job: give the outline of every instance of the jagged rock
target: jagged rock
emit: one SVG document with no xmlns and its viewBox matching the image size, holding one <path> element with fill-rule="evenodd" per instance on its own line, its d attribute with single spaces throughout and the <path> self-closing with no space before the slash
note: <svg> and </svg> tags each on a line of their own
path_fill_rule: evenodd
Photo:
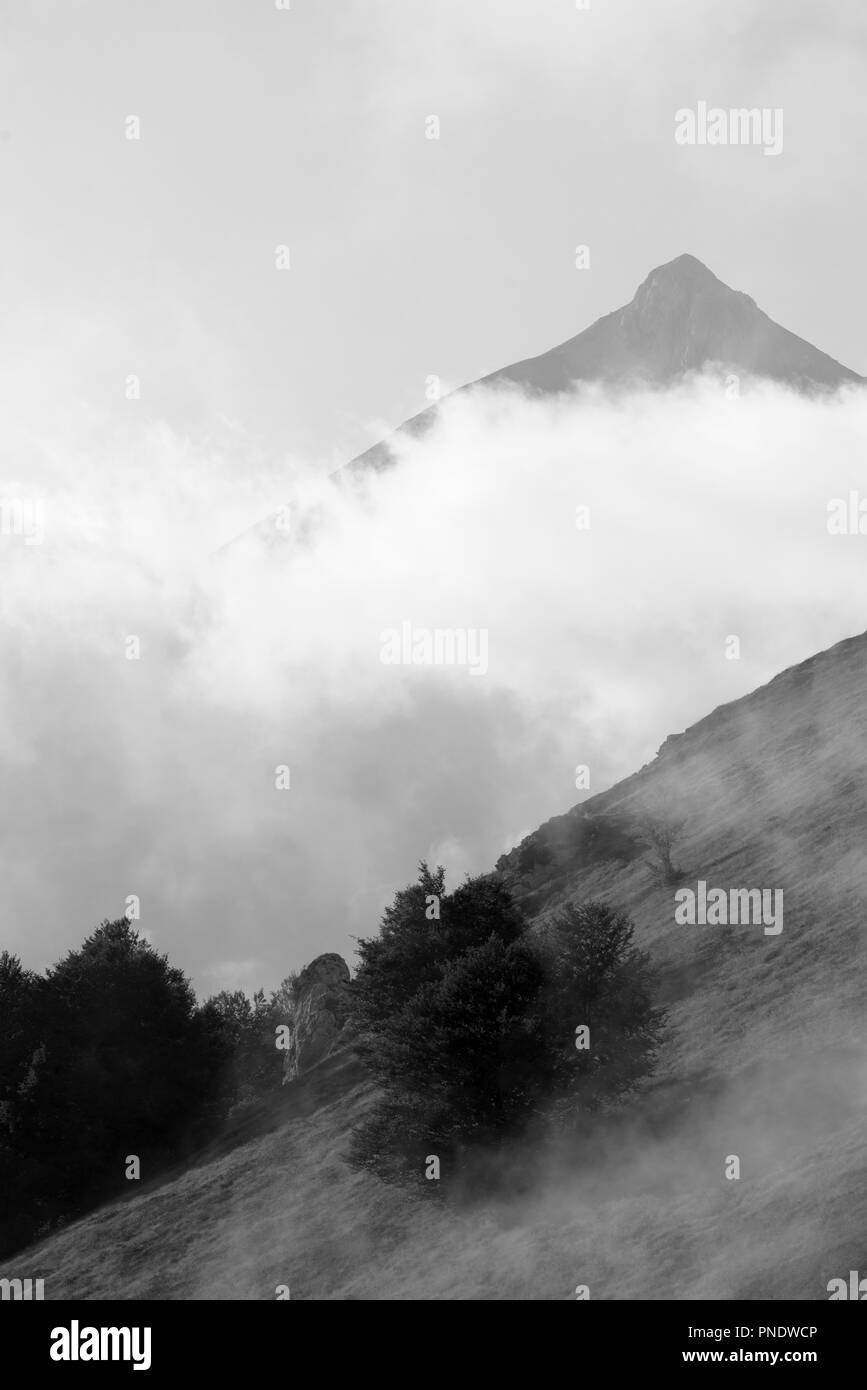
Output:
<svg viewBox="0 0 867 1390">
<path fill-rule="evenodd" d="M 288 1046 L 284 1058 L 283 1084 L 295 1079 L 332 1053 L 347 1037 L 346 1025 L 350 1010 L 349 969 L 343 958 L 335 953 L 326 953 L 313 960 L 298 976 L 293 988 L 294 1002 L 289 1025 Z"/>
</svg>

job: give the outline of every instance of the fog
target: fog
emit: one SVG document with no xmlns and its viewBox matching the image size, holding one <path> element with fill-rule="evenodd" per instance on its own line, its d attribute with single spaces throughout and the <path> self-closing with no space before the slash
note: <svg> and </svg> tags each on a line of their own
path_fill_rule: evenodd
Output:
<svg viewBox="0 0 867 1390">
<path fill-rule="evenodd" d="M 863 472 L 867 403 L 860 392 L 811 400 L 769 385 L 733 392 L 711 378 L 615 398 L 594 387 L 547 401 L 484 388 L 444 401 L 437 428 L 422 441 L 402 441 L 398 466 L 366 479 L 325 477 L 321 460 L 272 459 L 242 423 L 221 419 L 210 434 L 183 437 L 152 415 L 102 415 L 67 395 L 48 408 L 25 362 L 11 378 L 2 416 L 0 591 L 5 653 L 0 674 L 0 753 L 4 762 L 2 944 L 41 969 L 136 895 L 147 935 L 191 975 L 198 990 L 268 987 L 324 950 L 352 956 L 352 936 L 375 932 L 382 909 L 423 858 L 446 865 L 449 881 L 491 868 L 498 856 L 544 820 L 648 762 L 664 738 L 814 652 L 863 629 L 863 537 L 828 533 L 828 503 L 857 489 Z M 383 633 L 407 623 L 417 630 L 486 633 L 488 667 L 383 664 Z M 575 791 L 576 765 L 590 766 L 590 791 Z"/>
</svg>

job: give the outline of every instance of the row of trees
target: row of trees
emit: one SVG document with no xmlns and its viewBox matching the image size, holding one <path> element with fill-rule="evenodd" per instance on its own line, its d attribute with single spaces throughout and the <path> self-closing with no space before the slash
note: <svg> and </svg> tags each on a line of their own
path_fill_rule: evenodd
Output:
<svg viewBox="0 0 867 1390">
<path fill-rule="evenodd" d="M 360 1052 L 382 1087 L 382 1098 L 372 1114 L 354 1133 L 351 1163 L 385 1178 L 421 1177 L 430 1154 L 449 1161 L 451 1172 L 463 1166 L 470 1154 L 534 1126 L 577 1127 L 599 1108 L 622 1100 L 652 1069 L 666 1019 L 652 1001 L 652 980 L 647 959 L 633 947 L 633 928 L 628 918 L 601 902 L 567 907 L 533 933 L 500 880 L 490 876 L 468 881 L 447 895 L 443 870 L 421 865 L 418 882 L 399 892 L 384 915 L 379 936 L 359 941 L 360 965 L 353 985 Z"/>
<path fill-rule="evenodd" d="M 447 894 L 443 870 L 421 865 L 418 881 L 397 893 L 376 937 L 358 942 L 359 966 L 352 988 L 358 1050 L 381 1087 L 379 1103 L 353 1135 L 349 1162 L 386 1179 L 419 1178 L 431 1153 L 457 1169 L 469 1155 L 535 1126 L 579 1127 L 600 1107 L 621 1101 L 651 1071 L 665 1020 L 653 1001 L 647 959 L 634 948 L 630 920 L 601 902 L 566 908 L 533 931 L 497 876 L 473 878 Z M 224 992 L 199 1005 L 188 979 L 123 919 L 105 923 L 42 977 L 24 969 L 16 957 L 0 953 L 0 1258 L 56 1225 L 131 1187 L 126 1178 L 126 1159 L 135 1154 L 146 1178 L 189 1156 L 238 1108 L 279 1087 L 283 1056 L 275 1046 L 277 1028 L 290 1018 L 295 997 L 292 976 L 271 996 Z"/>
<path fill-rule="evenodd" d="M 24 969 L 17 957 L 0 953 L 0 1257 L 58 1223 L 129 1187 L 125 1174 L 125 1158 L 135 1153 L 146 1177 L 189 1154 L 235 1109 L 280 1084 L 281 1058 L 275 1047 L 275 1025 L 286 1022 L 291 981 L 270 997 L 224 992 L 199 1006 L 190 982 L 125 919 L 104 923 L 80 946 L 42 976 Z"/>
</svg>

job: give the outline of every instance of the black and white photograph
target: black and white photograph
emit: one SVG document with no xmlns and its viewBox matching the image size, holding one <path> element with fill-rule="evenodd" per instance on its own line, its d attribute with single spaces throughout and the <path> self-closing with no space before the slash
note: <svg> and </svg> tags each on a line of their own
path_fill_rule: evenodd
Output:
<svg viewBox="0 0 867 1390">
<path fill-rule="evenodd" d="M 148 0 L 0 0 L 0 1331 L 22 1337 L 23 1365 L 59 1374 L 109 1360 L 159 1375 L 171 1367 L 156 1305 L 197 1305 L 218 1337 L 249 1302 L 572 1302 L 571 1337 L 593 1336 L 616 1303 L 625 1356 L 639 1353 L 640 1304 L 677 1317 L 660 1370 L 697 1361 L 823 1364 L 821 1304 L 867 1300 L 867 15 L 855 0 Z M 269 1337 L 309 1319 L 289 1308 L 259 1315 Z M 56 1305 L 31 1336 L 23 1303 Z"/>
</svg>

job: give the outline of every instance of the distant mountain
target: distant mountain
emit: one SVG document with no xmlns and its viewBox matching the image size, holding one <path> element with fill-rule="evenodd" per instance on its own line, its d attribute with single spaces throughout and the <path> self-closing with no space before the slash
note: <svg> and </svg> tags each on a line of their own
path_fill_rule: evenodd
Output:
<svg viewBox="0 0 867 1390">
<path fill-rule="evenodd" d="M 17 1256 L 0 1277 L 45 1278 L 45 1299 L 274 1299 L 276 1285 L 290 1285 L 292 1300 L 570 1300 L 578 1282 L 590 1285 L 592 1299 L 828 1299 L 828 1282 L 864 1268 L 867 1197 L 864 1138 L 867 1115 L 867 858 L 867 778 L 867 636 L 858 636 L 804 662 L 668 740 L 646 768 L 536 830 L 496 866 L 535 923 L 561 903 L 601 898 L 628 912 L 636 923 L 636 944 L 650 954 L 672 1023 L 656 1077 L 624 1110 L 588 1130 L 583 1157 L 562 1162 L 547 1148 L 535 1153 L 533 1190 L 508 1187 L 457 1208 L 427 1192 L 397 1190 L 344 1164 L 350 1128 L 367 1114 L 375 1090 L 358 1062 L 342 1048 L 237 1121 L 187 1168 L 61 1229 Z M 699 884 L 726 891 L 782 890 L 783 930 L 770 936 L 757 926 L 677 925 L 675 889 Z M 643 813 L 660 811 L 682 823 L 672 849 L 680 883 L 660 883 L 632 834 Z M 739 1181 L 725 1177 L 732 1154 L 740 1161 Z"/>
<path fill-rule="evenodd" d="M 686 253 L 650 272 L 629 304 L 596 321 L 583 332 L 543 354 L 506 367 L 480 379 L 485 384 L 512 382 L 535 393 L 552 394 L 564 391 L 575 381 L 600 381 L 625 385 L 644 383 L 666 385 L 690 373 L 711 369 L 778 381 L 805 392 L 830 389 L 867 380 L 770 319 L 747 294 L 730 289 L 696 258 Z M 370 448 L 348 465 L 351 469 L 386 466 L 394 460 L 388 438 Z M 436 404 L 399 427 L 398 434 L 422 435 L 436 420 Z"/>
</svg>

